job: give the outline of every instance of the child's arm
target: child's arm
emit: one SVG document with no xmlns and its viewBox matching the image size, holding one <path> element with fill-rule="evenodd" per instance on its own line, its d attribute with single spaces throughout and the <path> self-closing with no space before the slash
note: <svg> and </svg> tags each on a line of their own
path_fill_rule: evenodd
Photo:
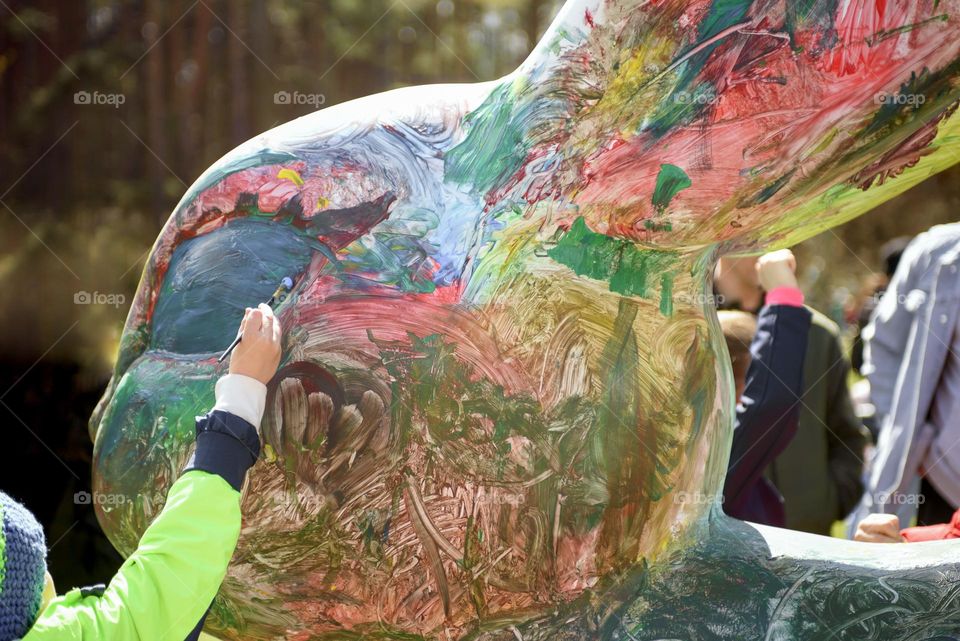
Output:
<svg viewBox="0 0 960 641">
<path fill-rule="evenodd" d="M 248 310 L 241 327 L 244 338 L 231 357 L 230 373 L 217 383 L 217 404 L 207 416 L 198 419 L 196 452 L 179 479 L 172 485 L 162 512 L 146 530 L 136 551 L 129 557 L 100 597 L 74 590 L 50 602 L 23 641 L 116 639 L 126 641 L 183 641 L 204 614 L 219 589 L 238 539 L 241 524 L 240 491 L 247 469 L 257 461 L 260 445 L 256 427 L 262 417 L 267 383 L 275 372 L 279 359 L 280 327 L 269 308 L 262 306 L 260 310 Z"/>
<path fill-rule="evenodd" d="M 760 312 L 756 333 L 751 346 L 752 356 L 742 400 L 737 406 L 731 456 L 724 489 L 724 500 L 730 506 L 737 506 L 744 497 L 743 492 L 755 484 L 769 464 L 789 443 L 796 432 L 802 391 L 802 374 L 811 314 L 802 304 L 802 295 L 797 288 L 792 265 L 792 254 L 775 252 L 762 257 L 758 265 L 767 294 L 767 304 Z"/>
</svg>

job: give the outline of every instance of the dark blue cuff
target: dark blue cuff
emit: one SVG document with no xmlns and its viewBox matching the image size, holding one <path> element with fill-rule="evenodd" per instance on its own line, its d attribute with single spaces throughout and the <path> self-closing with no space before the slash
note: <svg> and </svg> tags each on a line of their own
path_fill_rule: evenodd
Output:
<svg viewBox="0 0 960 641">
<path fill-rule="evenodd" d="M 255 428 L 245 420 L 228 412 L 216 410 L 196 419 L 196 449 L 183 471 L 200 470 L 219 475 L 223 478 L 236 490 L 240 491 L 247 471 L 256 462 L 260 452 L 260 441 Z"/>
</svg>

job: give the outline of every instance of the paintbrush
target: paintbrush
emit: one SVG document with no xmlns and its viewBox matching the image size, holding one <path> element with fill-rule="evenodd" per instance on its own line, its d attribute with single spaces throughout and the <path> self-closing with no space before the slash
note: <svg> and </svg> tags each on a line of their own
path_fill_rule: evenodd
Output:
<svg viewBox="0 0 960 641">
<path fill-rule="evenodd" d="M 266 303 L 271 308 L 279 301 L 284 294 L 292 290 L 294 283 L 293 278 L 288 276 L 283 278 L 274 292 Z M 238 335 L 230 345 L 219 357 L 217 361 L 219 363 L 223 362 L 232 352 L 242 340 L 242 333 L 238 333 Z"/>
</svg>

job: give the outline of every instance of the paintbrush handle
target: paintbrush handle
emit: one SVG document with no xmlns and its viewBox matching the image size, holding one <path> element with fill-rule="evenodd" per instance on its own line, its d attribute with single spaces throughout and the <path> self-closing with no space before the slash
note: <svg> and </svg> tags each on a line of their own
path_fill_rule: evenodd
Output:
<svg viewBox="0 0 960 641">
<path fill-rule="evenodd" d="M 285 291 L 291 291 L 294 283 L 293 278 L 285 277 L 277 289 L 265 304 L 271 308 L 273 308 L 278 296 Z M 222 363 L 226 359 L 242 340 L 242 333 L 237 335 L 237 336 L 227 349 L 221 354 L 217 360 L 218 363 Z"/>
<path fill-rule="evenodd" d="M 227 349 L 218 357 L 217 362 L 222 363 L 231 353 L 241 341 L 242 337 L 242 334 L 238 334 L 237 336 Z"/>
</svg>

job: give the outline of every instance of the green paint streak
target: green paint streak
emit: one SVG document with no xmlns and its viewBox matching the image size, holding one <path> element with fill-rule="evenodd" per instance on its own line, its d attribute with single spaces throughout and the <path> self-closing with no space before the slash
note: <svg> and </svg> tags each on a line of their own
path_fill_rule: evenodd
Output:
<svg viewBox="0 0 960 641">
<path fill-rule="evenodd" d="M 940 14 L 919 22 L 905 25 L 895 28 L 886 30 L 882 30 L 871 36 L 866 39 L 867 44 L 873 46 L 882 41 L 900 34 L 909 32 L 932 22 L 945 22 L 949 21 L 949 14 Z"/>
<path fill-rule="evenodd" d="M 631 295 L 637 295 L 650 298 L 651 294 L 648 287 L 647 276 L 649 272 L 648 253 L 637 249 L 634 245 L 623 243 L 619 248 L 619 262 L 612 264 L 613 272 L 610 278 L 610 290 L 616 292 Z"/>
<path fill-rule="evenodd" d="M 685 189 L 691 187 L 692 182 L 684 170 L 675 165 L 669 164 L 662 164 L 660 171 L 657 177 L 656 184 L 652 198 L 652 204 L 661 215 L 666 209 L 676 194 Z"/>
<path fill-rule="evenodd" d="M 711 85 L 702 83 L 696 87 L 690 87 L 714 51 L 724 40 L 720 40 L 704 48 L 684 61 L 678 68 L 680 72 L 673 90 L 662 101 L 656 113 L 646 125 L 655 136 L 659 137 L 681 124 L 691 121 L 706 109 L 711 108 L 710 101 L 689 98 L 708 90 L 716 92 Z M 714 0 L 708 13 L 700 23 L 697 42 L 691 44 L 688 51 L 719 34 L 728 28 L 744 21 L 750 10 L 753 0 Z"/>
<path fill-rule="evenodd" d="M 688 86 L 692 79 L 684 80 L 684 84 L 677 84 L 672 93 L 665 97 L 658 106 L 657 110 L 649 122 L 644 122 L 643 126 L 650 129 L 656 136 L 661 136 L 671 129 L 679 125 L 688 124 L 696 119 L 717 101 L 717 90 L 711 82 L 700 82 L 692 86 Z"/>
<path fill-rule="evenodd" d="M 953 88 L 945 85 L 951 83 L 953 74 L 949 72 L 957 69 L 958 63 L 954 62 L 947 69 L 931 74 L 926 68 L 919 74 L 911 73 L 910 79 L 901 84 L 899 92 L 893 95 L 888 95 L 874 115 L 872 120 L 860 136 L 868 137 L 882 132 L 885 139 L 894 129 L 903 127 L 903 118 L 910 116 L 922 110 L 926 103 L 933 100 L 940 93 Z"/>
<path fill-rule="evenodd" d="M 672 294 L 673 290 L 674 275 L 670 272 L 664 272 L 661 277 L 661 286 L 660 309 L 661 313 L 665 316 L 671 316 L 673 313 L 673 298 Z"/>
<path fill-rule="evenodd" d="M 749 208 L 763 203 L 767 201 L 779 192 L 790 180 L 796 172 L 796 169 L 792 169 L 772 182 L 766 185 L 756 194 L 753 197 L 745 198 L 738 203 L 738 208 Z"/>
<path fill-rule="evenodd" d="M 549 257 L 572 269 L 576 274 L 597 280 L 608 281 L 610 291 L 630 296 L 652 297 L 648 280 L 649 274 L 669 274 L 672 285 L 672 271 L 676 263 L 676 256 L 671 252 L 641 249 L 631 242 L 592 232 L 581 216 L 574 222 L 569 231 L 561 236 L 556 246 L 547 252 Z M 665 307 L 672 310 L 672 304 Z M 666 281 L 662 279 L 661 286 Z"/>
<path fill-rule="evenodd" d="M 532 143 L 526 132 L 526 122 L 531 106 L 518 109 L 512 84 L 504 84 L 494 90 L 483 104 L 464 118 L 464 126 L 469 128 L 469 132 L 463 141 L 447 153 L 445 159 L 445 180 L 464 185 L 470 185 L 480 192 L 486 192 L 505 180 L 519 169 Z"/>
<path fill-rule="evenodd" d="M 615 270 L 615 264 L 619 262 L 624 242 L 589 230 L 583 217 L 579 217 L 574 222 L 569 231 L 561 236 L 556 247 L 548 251 L 548 255 L 555 260 L 571 268 L 579 275 L 599 280 L 609 279 Z"/>
<path fill-rule="evenodd" d="M 603 378 L 603 401 L 598 416 L 598 437 L 601 445 L 600 456 L 608 499 L 600 543 L 601 548 L 614 557 L 636 545 L 639 532 L 646 514 L 646 497 L 656 489 L 656 431 L 641 429 L 641 404 L 637 371 L 640 360 L 634 324 L 639 311 L 638 303 L 627 299 L 621 299 L 611 336 L 601 355 Z"/>
<path fill-rule="evenodd" d="M 791 38 L 791 42 L 796 46 L 796 33 L 801 30 L 810 30 L 814 25 L 825 38 L 834 33 L 834 18 L 837 12 L 838 0 L 795 0 L 786 4 L 785 27 Z"/>
</svg>

